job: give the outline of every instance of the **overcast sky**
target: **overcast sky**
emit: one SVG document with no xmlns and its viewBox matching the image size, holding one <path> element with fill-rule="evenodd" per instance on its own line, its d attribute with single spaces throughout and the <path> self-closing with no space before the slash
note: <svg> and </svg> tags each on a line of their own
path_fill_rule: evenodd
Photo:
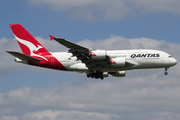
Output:
<svg viewBox="0 0 180 120">
<path fill-rule="evenodd" d="M 108 77 L 103 80 L 88 79 L 84 73 L 80 74 L 79 73 L 58 71 L 20 64 L 14 62 L 14 57 L 4 51 L 11 50 L 21 52 L 19 47 L 9 26 L 9 24 L 17 23 L 23 25 L 47 50 L 55 52 L 65 51 L 68 49 L 54 41 L 50 41 L 48 34 L 58 37 L 61 37 L 87 47 L 110 50 L 111 49 L 155 49 L 164 51 L 170 54 L 180 62 L 180 6 L 180 0 L 125 0 L 63 0 L 19 0 L 13 1 L 5 0 L 1 0 L 0 9 L 0 13 L 1 17 L 0 22 L 0 104 L 0 120 L 171 120 L 180 120 L 180 65 L 178 64 L 168 70 L 169 74 L 165 77 L 164 73 L 164 69 L 136 70 L 128 71 L 125 78 Z"/>
</svg>

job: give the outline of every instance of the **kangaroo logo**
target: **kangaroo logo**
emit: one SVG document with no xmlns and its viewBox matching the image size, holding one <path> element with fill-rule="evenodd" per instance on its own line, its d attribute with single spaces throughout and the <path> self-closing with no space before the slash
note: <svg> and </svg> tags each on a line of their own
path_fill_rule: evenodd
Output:
<svg viewBox="0 0 180 120">
<path fill-rule="evenodd" d="M 38 45 L 37 44 L 38 48 L 37 46 L 35 50 L 33 50 L 33 52 L 37 52 L 39 49 L 44 48 L 42 46 Z"/>
<path fill-rule="evenodd" d="M 30 52 L 30 56 L 36 56 L 46 60 L 47 61 L 49 60 L 44 57 L 34 53 L 35 51 L 36 53 L 39 49 L 44 48 L 42 46 L 38 45 L 37 44 L 38 47 L 35 46 L 35 45 L 28 41 L 21 39 L 16 36 L 14 37 L 21 43 L 29 48 Z"/>
</svg>

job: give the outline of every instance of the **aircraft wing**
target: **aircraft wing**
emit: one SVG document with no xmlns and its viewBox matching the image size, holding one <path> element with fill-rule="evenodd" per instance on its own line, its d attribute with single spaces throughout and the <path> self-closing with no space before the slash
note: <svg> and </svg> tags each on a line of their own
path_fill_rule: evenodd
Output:
<svg viewBox="0 0 180 120">
<path fill-rule="evenodd" d="M 90 49 L 91 48 L 87 48 L 74 43 L 69 41 L 62 38 L 57 38 L 52 36 L 52 35 L 48 35 L 50 36 L 50 40 L 54 39 L 55 40 L 61 44 L 68 48 L 73 49 L 84 51 L 89 51 Z"/>
<path fill-rule="evenodd" d="M 22 60 L 29 61 L 41 61 L 41 59 L 38 59 L 24 54 L 12 51 L 5 51 L 7 52 L 15 57 L 16 57 Z"/>
<path fill-rule="evenodd" d="M 78 60 L 80 60 L 87 65 L 85 66 L 89 68 L 89 70 L 97 70 L 103 67 L 103 65 L 107 64 L 107 62 L 106 61 L 96 60 L 92 60 L 90 57 L 91 50 L 92 50 L 94 49 L 84 47 L 69 41 L 62 38 L 56 38 L 50 35 L 49 35 L 51 40 L 53 39 L 55 40 L 66 47 L 69 48 L 69 52 L 70 52 L 74 55 L 72 56 L 76 56 Z"/>
<path fill-rule="evenodd" d="M 55 40 L 61 44 L 68 48 L 69 48 L 73 49 L 71 48 L 75 49 L 88 50 L 90 49 L 79 45 L 66 40 L 62 38 L 54 38 L 54 40 Z"/>
</svg>

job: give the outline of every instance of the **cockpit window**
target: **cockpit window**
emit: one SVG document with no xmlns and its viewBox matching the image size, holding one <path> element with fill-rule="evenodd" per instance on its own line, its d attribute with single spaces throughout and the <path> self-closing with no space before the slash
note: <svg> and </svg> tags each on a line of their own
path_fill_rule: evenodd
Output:
<svg viewBox="0 0 180 120">
<path fill-rule="evenodd" d="M 169 58 L 172 58 L 172 56 L 169 56 Z"/>
</svg>

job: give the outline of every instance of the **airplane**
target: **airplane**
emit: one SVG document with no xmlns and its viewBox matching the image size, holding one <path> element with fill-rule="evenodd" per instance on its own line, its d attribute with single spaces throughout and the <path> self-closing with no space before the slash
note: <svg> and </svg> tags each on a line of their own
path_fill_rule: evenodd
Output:
<svg viewBox="0 0 180 120">
<path fill-rule="evenodd" d="M 104 50 L 88 48 L 74 43 L 69 41 L 62 38 L 57 38 L 50 35 L 50 41 L 54 40 L 61 44 L 69 49 L 67 52 L 50 52 L 45 49 L 24 27 L 19 24 L 9 24 L 19 45 L 23 53 L 16 52 L 12 51 L 5 51 L 7 52 L 15 57 L 15 62 L 41 67 L 65 71 L 69 71 L 82 73 L 86 73 L 87 77 L 90 78 L 100 79 L 103 80 L 104 78 L 109 76 L 109 74 L 115 77 L 124 77 L 127 70 L 142 69 L 165 68 L 165 75 L 168 75 L 167 69 L 177 64 L 177 60 L 167 53 L 162 51 L 156 50 L 145 49 L 131 50 Z"/>
</svg>

